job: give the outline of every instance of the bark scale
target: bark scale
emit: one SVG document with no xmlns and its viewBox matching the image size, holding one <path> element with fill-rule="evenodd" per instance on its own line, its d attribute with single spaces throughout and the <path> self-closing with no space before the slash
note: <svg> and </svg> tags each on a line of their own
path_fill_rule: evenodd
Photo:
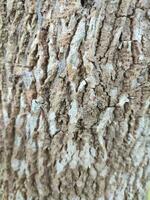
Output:
<svg viewBox="0 0 150 200">
<path fill-rule="evenodd" d="M 148 110 L 150 102 L 149 93 L 148 69 L 150 64 L 150 2 L 146 0 L 81 0 L 55 0 L 6 0 L 0 0 L 0 74 L 1 80 L 0 95 L 1 99 L 0 104 L 0 157 L 0 199 L 7 200 L 117 200 L 142 200 L 148 197 L 150 174 L 150 134 L 149 129 L 150 123 Z"/>
</svg>

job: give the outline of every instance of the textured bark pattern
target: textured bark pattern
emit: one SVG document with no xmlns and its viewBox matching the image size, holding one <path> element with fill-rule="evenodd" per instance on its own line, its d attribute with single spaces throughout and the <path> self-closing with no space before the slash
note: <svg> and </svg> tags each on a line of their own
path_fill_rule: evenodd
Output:
<svg viewBox="0 0 150 200">
<path fill-rule="evenodd" d="M 148 130 L 150 122 L 148 110 L 150 101 L 149 94 L 148 68 L 150 64 L 150 0 L 33 0 L 0 0 L 0 54 L 1 80 L 0 94 L 1 98 L 0 107 L 1 111 L 0 122 L 0 164 L 0 199 L 7 200 L 142 200 L 147 197 L 150 178 L 150 134 Z"/>
</svg>

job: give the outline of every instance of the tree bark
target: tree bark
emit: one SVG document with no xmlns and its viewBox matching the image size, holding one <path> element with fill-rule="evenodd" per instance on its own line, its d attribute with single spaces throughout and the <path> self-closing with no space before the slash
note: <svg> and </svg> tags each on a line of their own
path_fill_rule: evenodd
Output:
<svg viewBox="0 0 150 200">
<path fill-rule="evenodd" d="M 43 0 L 0 0 L 0 75 L 1 79 L 0 94 L 0 131 L 0 199 L 5 200 L 139 200 L 148 199 L 150 184 L 150 120 L 149 110 L 150 98 L 148 69 L 150 64 L 150 0 Z"/>
</svg>

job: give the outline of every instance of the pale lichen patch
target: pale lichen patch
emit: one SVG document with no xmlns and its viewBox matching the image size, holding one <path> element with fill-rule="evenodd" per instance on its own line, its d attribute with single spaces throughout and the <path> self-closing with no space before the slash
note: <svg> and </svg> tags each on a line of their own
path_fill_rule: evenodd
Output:
<svg viewBox="0 0 150 200">
<path fill-rule="evenodd" d="M 141 133 L 142 135 L 145 129 L 145 117 L 141 117 L 139 121 L 139 126 L 137 130 L 136 129 L 137 137 L 140 137 L 141 135 Z"/>
<path fill-rule="evenodd" d="M 139 82 L 138 84 L 137 79 L 133 79 L 131 82 L 131 85 L 132 89 L 137 88 L 135 87 L 139 86 Z"/>
<path fill-rule="evenodd" d="M 28 149 L 32 150 L 32 152 L 36 152 L 37 150 L 37 145 L 34 139 L 30 138 L 28 141 L 27 146 Z"/>
<path fill-rule="evenodd" d="M 146 195 L 146 200 L 149 200 L 150 198 L 150 182 L 149 180 L 146 184 L 146 194 L 145 197 Z"/>
<path fill-rule="evenodd" d="M 28 89 L 29 89 L 33 80 L 34 80 L 32 72 L 28 71 L 24 72 L 23 71 L 22 77 L 23 75 L 23 80 L 25 88 Z"/>
<path fill-rule="evenodd" d="M 104 195 L 103 197 L 99 197 L 98 200 L 105 200 Z"/>
<path fill-rule="evenodd" d="M 16 194 L 16 199 L 19 200 L 25 200 L 21 192 L 18 190 Z"/>
<path fill-rule="evenodd" d="M 33 134 L 33 133 L 37 126 L 38 116 L 39 115 L 33 115 L 29 114 L 27 118 L 26 126 L 26 130 L 27 136 L 28 137 Z"/>
<path fill-rule="evenodd" d="M 49 120 L 50 131 L 50 135 L 52 136 L 55 135 L 57 133 L 58 129 L 56 127 L 56 116 L 55 112 L 51 111 L 49 114 L 49 118 L 48 116 Z"/>
<path fill-rule="evenodd" d="M 63 171 L 64 167 L 64 165 L 59 161 L 57 161 L 56 164 L 56 168 L 57 174 L 61 173 Z"/>
<path fill-rule="evenodd" d="M 80 200 L 80 197 L 76 196 L 72 197 L 72 200 Z"/>
<path fill-rule="evenodd" d="M 109 95 L 111 98 L 111 105 L 113 105 L 117 103 L 117 99 L 118 95 L 119 92 L 117 87 L 115 87 L 111 89 Z"/>
<path fill-rule="evenodd" d="M 84 80 L 82 80 L 78 88 L 79 93 L 80 92 L 83 91 L 86 85 L 86 81 Z"/>
<path fill-rule="evenodd" d="M 3 119 L 5 127 L 6 127 L 9 121 L 9 118 L 8 113 L 6 109 L 7 108 L 3 108 L 2 113 L 3 111 Z"/>
<path fill-rule="evenodd" d="M 111 89 L 110 94 L 110 95 L 113 99 L 117 97 L 118 90 L 117 87 L 115 87 Z"/>
<path fill-rule="evenodd" d="M 112 63 L 107 63 L 107 64 L 103 66 L 103 67 L 108 74 L 111 75 L 112 71 L 113 73 L 114 67 Z"/>
<path fill-rule="evenodd" d="M 83 146 L 83 150 L 79 153 L 77 149 L 76 148 L 76 144 L 71 141 L 69 141 L 67 145 L 67 150 L 62 160 L 57 160 L 56 165 L 57 174 L 61 173 L 64 169 L 67 164 L 69 163 L 70 168 L 74 169 L 75 168 L 79 165 L 83 166 L 85 169 L 90 168 L 94 162 L 96 155 L 96 150 L 87 143 Z M 92 171 L 92 172 L 90 172 L 94 175 L 92 176 L 96 176 L 93 174 L 97 172 Z"/>
<path fill-rule="evenodd" d="M 119 99 L 118 107 L 119 106 L 123 108 L 124 104 L 130 101 L 129 100 L 129 99 L 127 94 L 122 95 Z"/>
<path fill-rule="evenodd" d="M 76 152 L 76 144 L 71 141 L 68 141 L 67 146 L 67 150 L 61 161 L 59 160 L 57 160 L 56 164 L 56 168 L 57 174 L 61 173 L 66 165 L 71 162 L 71 167 L 76 167 L 77 162 L 73 162 L 75 158 L 76 159 L 77 159 L 79 158 L 75 156 L 74 158 L 74 156 Z"/>
<path fill-rule="evenodd" d="M 40 82 L 44 74 L 43 73 L 43 69 L 41 69 L 40 63 L 38 63 L 36 68 L 34 70 L 34 74 L 36 81 L 37 90 L 41 88 L 40 87 L 41 83 Z"/>
<path fill-rule="evenodd" d="M 93 147 L 89 147 L 91 146 L 87 143 L 86 143 L 83 148 L 83 149 L 80 154 L 80 164 L 86 169 L 91 167 L 92 163 L 94 163 L 94 157 L 96 156 L 96 152 L 94 148 Z"/>
<path fill-rule="evenodd" d="M 35 1 L 37 2 L 36 8 L 35 12 L 36 11 L 38 18 L 38 25 L 40 29 L 41 26 L 43 21 L 43 17 L 41 13 L 42 3 L 40 0 Z"/>
<path fill-rule="evenodd" d="M 18 174 L 20 176 L 24 174 L 27 168 L 27 164 L 25 160 L 21 160 Z"/>
<path fill-rule="evenodd" d="M 14 142 L 16 147 L 19 147 L 21 144 L 21 140 L 22 140 L 21 136 L 17 136 L 16 135 L 15 140 Z"/>
<path fill-rule="evenodd" d="M 77 122 L 77 117 L 78 109 L 78 105 L 76 100 L 73 100 L 71 104 L 71 107 L 68 114 L 69 114 L 70 118 L 70 123 L 73 124 Z"/>
<path fill-rule="evenodd" d="M 70 168 L 75 169 L 76 168 L 78 163 L 79 163 L 79 154 L 78 156 L 79 152 L 77 149 L 75 153 L 74 151 L 73 158 L 70 163 Z"/>
<path fill-rule="evenodd" d="M 39 104 L 41 103 L 36 102 L 38 101 L 33 99 L 32 102 L 31 109 L 34 114 L 39 114 L 41 105 Z"/>
<path fill-rule="evenodd" d="M 142 141 L 142 143 L 139 141 L 138 141 L 135 146 L 133 151 L 131 155 L 134 165 L 135 166 L 139 166 L 142 161 L 145 154 L 145 142 L 143 143 Z"/>
<path fill-rule="evenodd" d="M 18 175 L 20 176 L 24 174 L 27 168 L 27 165 L 25 160 L 20 160 L 15 159 L 11 160 L 11 166 L 14 171 L 18 171 Z"/>
<path fill-rule="evenodd" d="M 26 107 L 26 102 L 24 93 L 22 93 L 20 99 L 20 111 L 24 111 Z"/>
<path fill-rule="evenodd" d="M 103 134 L 104 129 L 108 123 L 109 124 L 112 120 L 114 108 L 112 107 L 113 108 L 108 108 L 100 115 L 100 119 L 99 124 L 97 127 L 97 132 L 100 133 L 102 132 Z"/>
<path fill-rule="evenodd" d="M 71 43 L 71 46 L 69 54 L 67 60 L 67 64 L 69 65 L 70 63 L 73 67 L 74 68 L 76 69 L 78 66 L 80 62 L 79 56 L 78 49 L 81 43 L 84 38 L 85 34 L 85 19 L 82 19 L 79 24 L 76 32 Z"/>
<path fill-rule="evenodd" d="M 105 161 L 107 158 L 107 152 L 105 147 L 105 143 L 103 137 L 103 135 L 105 131 L 106 126 L 110 123 L 111 123 L 111 122 L 113 118 L 113 113 L 114 109 L 112 106 L 111 108 L 107 108 L 106 111 L 101 114 L 100 117 L 99 126 L 98 124 L 97 129 L 99 144 L 100 144 L 103 151 L 103 155 L 104 153 L 103 157 Z"/>
<path fill-rule="evenodd" d="M 13 159 L 11 162 L 11 166 L 14 171 L 18 171 L 20 163 L 20 161 L 16 159 Z"/>
</svg>

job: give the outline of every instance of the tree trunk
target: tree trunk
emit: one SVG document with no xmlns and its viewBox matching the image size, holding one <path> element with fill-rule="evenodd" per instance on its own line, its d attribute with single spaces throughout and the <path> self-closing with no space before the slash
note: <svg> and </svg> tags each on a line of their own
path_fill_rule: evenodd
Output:
<svg viewBox="0 0 150 200">
<path fill-rule="evenodd" d="M 150 0 L 33 0 L 0 0 L 0 65 L 1 69 L 0 108 L 1 113 L 0 118 L 0 199 L 5 200 L 139 200 L 148 199 L 150 184 L 150 132 L 148 131 L 150 123 L 148 110 L 150 102 L 149 94 L 148 68 L 150 64 Z"/>
</svg>

